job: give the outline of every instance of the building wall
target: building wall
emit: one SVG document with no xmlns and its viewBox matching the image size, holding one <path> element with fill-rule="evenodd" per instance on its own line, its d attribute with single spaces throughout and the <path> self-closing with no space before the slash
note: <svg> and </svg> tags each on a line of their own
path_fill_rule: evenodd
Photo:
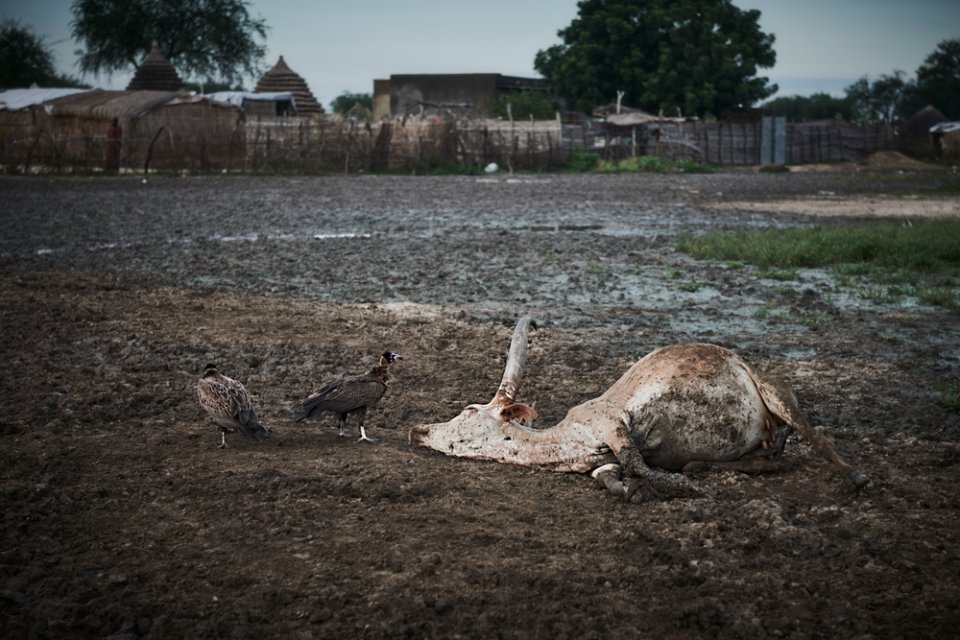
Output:
<svg viewBox="0 0 960 640">
<path fill-rule="evenodd" d="M 956 161 L 960 160 L 960 130 L 955 130 L 935 136 L 933 144 L 936 153 L 941 160 L 948 161 Z"/>
<path fill-rule="evenodd" d="M 461 107 L 457 111 L 473 117 L 487 117 L 500 94 L 536 88 L 542 86 L 542 80 L 505 76 L 498 74 L 427 74 L 425 75 L 392 75 L 389 80 L 390 94 L 390 114 L 396 116 L 421 113 L 421 103 Z M 469 109 L 463 107 L 469 104 Z"/>
<path fill-rule="evenodd" d="M 380 120 L 391 116 L 391 106 L 390 79 L 380 79 L 373 82 L 373 101 L 372 116 L 374 120 Z"/>
</svg>

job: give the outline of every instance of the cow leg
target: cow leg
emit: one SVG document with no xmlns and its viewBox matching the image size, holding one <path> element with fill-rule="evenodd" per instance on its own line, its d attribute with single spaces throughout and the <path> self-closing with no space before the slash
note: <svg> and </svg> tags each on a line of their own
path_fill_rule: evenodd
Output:
<svg viewBox="0 0 960 640">
<path fill-rule="evenodd" d="M 629 502 L 635 493 L 642 488 L 647 489 L 659 498 L 698 495 L 699 493 L 682 474 L 665 472 L 652 469 L 644 461 L 641 454 L 632 446 L 625 446 L 615 453 L 620 464 L 608 464 L 597 468 L 591 474 L 608 492 Z"/>
<path fill-rule="evenodd" d="M 599 467 L 591 472 L 591 476 L 604 488 L 612 495 L 628 500 L 627 495 L 627 488 L 621 479 L 621 468 L 619 464 L 611 463 Z"/>
</svg>

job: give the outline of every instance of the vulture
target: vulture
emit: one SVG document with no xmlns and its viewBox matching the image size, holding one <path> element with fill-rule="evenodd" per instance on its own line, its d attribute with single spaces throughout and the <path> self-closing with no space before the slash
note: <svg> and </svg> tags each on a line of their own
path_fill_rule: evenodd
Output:
<svg viewBox="0 0 960 640">
<path fill-rule="evenodd" d="M 216 365 L 207 363 L 202 377 L 198 380 L 196 388 L 199 403 L 219 427 L 221 432 L 221 443 L 218 448 L 226 448 L 225 434 L 239 429 L 242 433 L 259 441 L 270 438 L 270 430 L 258 420 L 249 395 L 243 384 L 220 373 Z"/>
<path fill-rule="evenodd" d="M 385 351 L 380 356 L 377 364 L 368 373 L 338 379 L 319 387 L 309 396 L 292 404 L 288 410 L 296 423 L 308 418 L 315 418 L 328 411 L 336 414 L 340 437 L 344 436 L 344 429 L 348 415 L 354 414 L 358 416 L 361 441 L 374 442 L 366 434 L 364 426 L 366 410 L 380 400 L 387 390 L 388 368 L 391 363 L 403 358 L 392 351 Z"/>
</svg>

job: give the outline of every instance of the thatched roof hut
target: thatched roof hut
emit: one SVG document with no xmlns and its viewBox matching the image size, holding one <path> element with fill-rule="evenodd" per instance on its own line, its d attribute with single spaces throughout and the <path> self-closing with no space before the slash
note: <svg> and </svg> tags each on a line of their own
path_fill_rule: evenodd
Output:
<svg viewBox="0 0 960 640">
<path fill-rule="evenodd" d="M 95 90 L 62 98 L 50 102 L 47 111 L 50 115 L 65 117 L 74 117 L 91 120 L 109 121 L 115 117 L 122 121 L 144 117 L 152 110 L 169 103 L 179 95 L 175 92 L 169 91 L 119 91 Z"/>
<path fill-rule="evenodd" d="M 297 112 L 302 115 L 318 113 L 324 113 L 324 109 L 311 92 L 306 82 L 288 66 L 281 55 L 276 65 L 261 76 L 255 88 L 255 92 L 289 92 L 293 94 Z"/>
<path fill-rule="evenodd" d="M 934 152 L 939 159 L 946 161 L 953 161 L 960 160 L 960 122 L 940 122 L 930 128 L 930 134 Z"/>
<path fill-rule="evenodd" d="M 193 169 L 205 171 L 239 167 L 244 159 L 243 110 L 232 105 L 170 91 L 114 91 L 92 90 L 35 102 L 18 109 L 0 109 L 0 164 L 15 167 L 92 171 L 103 166 L 109 125 L 115 117 L 122 128 L 120 163 L 125 169 Z"/>
<path fill-rule="evenodd" d="M 170 62 L 160 53 L 158 43 L 153 41 L 150 52 L 144 58 L 127 87 L 127 90 L 176 91 L 182 88 L 184 83 Z"/>
<path fill-rule="evenodd" d="M 928 157 L 935 154 L 936 150 L 931 144 L 930 131 L 932 127 L 948 119 L 937 109 L 931 105 L 927 105 L 901 124 L 899 128 L 899 140 L 898 149 L 904 152 L 921 157 Z"/>
<path fill-rule="evenodd" d="M 254 116 L 283 116 L 297 113 L 295 98 L 291 92 L 272 92 L 220 91 L 212 93 L 204 94 L 208 99 L 233 105 L 242 108 L 246 114 Z"/>
</svg>

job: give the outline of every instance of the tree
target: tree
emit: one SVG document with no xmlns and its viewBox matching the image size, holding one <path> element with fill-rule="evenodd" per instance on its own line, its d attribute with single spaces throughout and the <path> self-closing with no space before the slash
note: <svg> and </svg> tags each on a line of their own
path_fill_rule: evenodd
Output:
<svg viewBox="0 0 960 640">
<path fill-rule="evenodd" d="M 491 109 L 492 115 L 504 118 L 511 116 L 517 120 L 531 118 L 542 120 L 554 118 L 558 108 L 557 104 L 541 91 L 531 90 L 523 90 L 523 91 L 501 94 Z M 510 107 L 508 112 L 508 103 Z"/>
<path fill-rule="evenodd" d="M 567 98 L 579 108 L 586 110 L 612 101 L 620 90 L 626 91 L 626 102 L 655 112 L 660 109 L 672 114 L 679 108 L 685 114 L 718 115 L 729 109 L 746 107 L 775 93 L 778 88 L 763 77 L 756 77 L 758 68 L 772 67 L 775 63 L 774 36 L 761 32 L 758 23 L 760 12 L 756 10 L 743 11 L 726 0 L 581 0 L 578 17 L 558 33 L 564 43 L 537 52 L 533 66 L 549 81 L 554 92 Z"/>
<path fill-rule="evenodd" d="M 923 103 L 920 107 L 930 104 L 937 108 L 950 120 L 960 120 L 960 39 L 953 39 L 940 42 L 934 52 L 930 54 L 916 71 L 916 95 Z"/>
<path fill-rule="evenodd" d="M 850 100 L 846 98 L 838 98 L 825 93 L 816 93 L 809 96 L 787 96 L 774 99 L 761 105 L 765 108 L 773 110 L 776 115 L 783 116 L 790 122 L 801 122 L 830 119 L 852 120 L 853 114 Z"/>
<path fill-rule="evenodd" d="M 893 122 L 896 118 L 911 115 L 905 112 L 904 104 L 910 97 L 912 86 L 906 78 L 905 72 L 898 70 L 890 75 L 883 74 L 876 80 L 871 82 L 867 76 L 863 76 L 854 83 L 846 88 L 846 95 L 852 106 L 854 120 L 863 123 L 886 122 Z"/>
<path fill-rule="evenodd" d="M 265 46 L 257 41 L 266 37 L 267 27 L 263 18 L 251 18 L 244 0 L 74 0 L 72 7 L 72 36 L 84 47 L 78 52 L 81 71 L 93 73 L 124 71 L 137 67 L 150 48 L 152 41 L 156 41 L 161 52 L 184 77 L 217 77 L 228 83 L 238 82 L 243 76 L 255 76 L 265 56 Z"/>
<path fill-rule="evenodd" d="M 204 80 L 195 79 L 186 81 L 186 85 L 199 93 L 203 93 L 207 94 L 224 91 L 246 91 L 243 85 L 239 83 L 226 81 L 220 79 L 208 78 Z"/>
<path fill-rule="evenodd" d="M 367 93 L 353 93 L 345 91 L 333 99 L 330 105 L 334 113 L 345 117 L 352 115 L 363 120 L 368 120 L 372 117 L 373 99 L 371 94 Z"/>
<path fill-rule="evenodd" d="M 39 86 L 75 87 L 84 86 L 76 79 L 68 76 L 60 75 L 55 72 L 53 56 L 41 37 L 34 34 L 31 28 L 15 20 L 8 19 L 0 22 L 0 89 L 25 88 L 35 84 Z"/>
</svg>

